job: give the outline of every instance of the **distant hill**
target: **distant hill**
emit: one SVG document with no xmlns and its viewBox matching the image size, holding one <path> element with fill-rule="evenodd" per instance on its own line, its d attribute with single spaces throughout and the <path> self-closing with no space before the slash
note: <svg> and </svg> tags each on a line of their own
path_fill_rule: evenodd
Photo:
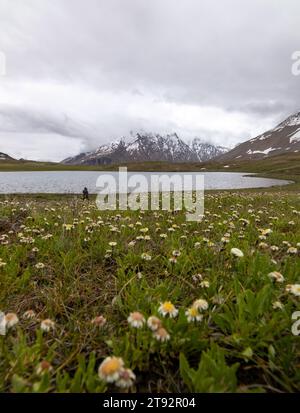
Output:
<svg viewBox="0 0 300 413">
<path fill-rule="evenodd" d="M 189 144 L 180 139 L 177 134 L 173 134 L 162 136 L 158 134 L 138 134 L 128 142 L 123 139 L 113 142 L 108 145 L 103 145 L 94 151 L 79 154 L 79 155 L 65 159 L 61 163 L 72 165 L 107 165 L 119 163 L 130 162 L 162 161 L 165 162 L 203 162 L 214 158 L 228 151 L 228 149 L 220 146 L 215 146 L 196 138 Z"/>
<path fill-rule="evenodd" d="M 5 153 L 1 152 L 0 153 L 0 162 L 3 161 L 1 162 L 6 161 L 16 161 L 16 160 Z"/>
<path fill-rule="evenodd" d="M 258 159 L 262 159 L 288 153 L 296 153 L 300 152 L 300 112 L 289 117 L 274 128 L 254 138 L 235 147 L 235 148 L 219 157 L 217 161 L 232 161 Z"/>
</svg>

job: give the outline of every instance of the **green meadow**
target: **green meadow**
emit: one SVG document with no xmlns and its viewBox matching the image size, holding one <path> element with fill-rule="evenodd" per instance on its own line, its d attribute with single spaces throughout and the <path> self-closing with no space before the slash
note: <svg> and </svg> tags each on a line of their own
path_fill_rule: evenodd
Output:
<svg viewBox="0 0 300 413">
<path fill-rule="evenodd" d="M 296 312 L 300 310 L 300 197 L 296 185 L 293 189 L 263 190 L 206 193 L 204 219 L 200 222 L 187 222 L 184 211 L 175 213 L 164 211 L 99 211 L 94 201 L 85 202 L 74 196 L 4 196 L 0 198 L 0 363 L 0 392 L 169 392 L 296 392 L 300 389 L 300 328 Z"/>
</svg>

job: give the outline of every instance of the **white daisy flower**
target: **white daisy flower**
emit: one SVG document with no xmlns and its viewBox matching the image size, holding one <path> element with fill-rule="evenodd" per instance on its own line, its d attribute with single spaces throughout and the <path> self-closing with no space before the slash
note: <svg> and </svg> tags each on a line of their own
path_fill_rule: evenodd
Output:
<svg viewBox="0 0 300 413">
<path fill-rule="evenodd" d="M 165 316 L 169 315 L 170 318 L 174 318 L 177 316 L 178 312 L 178 311 L 173 304 L 169 301 L 168 301 L 161 304 L 158 310 L 161 315 Z"/>
<path fill-rule="evenodd" d="M 136 377 L 132 370 L 127 368 L 126 369 L 122 368 L 119 374 L 119 379 L 115 382 L 116 386 L 122 388 L 126 388 L 131 387 L 136 379 Z"/>
<path fill-rule="evenodd" d="M 198 310 L 203 311 L 208 309 L 208 302 L 204 299 L 199 299 L 195 300 L 192 306 L 193 307 L 197 309 Z"/>
<path fill-rule="evenodd" d="M 192 305 L 185 313 L 185 314 L 187 317 L 188 322 L 201 321 L 202 321 L 203 317 L 199 312 L 197 308 L 193 306 Z"/>
<path fill-rule="evenodd" d="M 118 380 L 119 380 L 122 371 L 124 366 L 124 362 L 122 358 L 116 357 L 112 356 L 114 357 L 107 357 L 100 365 L 98 370 L 98 374 L 100 378 L 108 383 L 112 383 Z"/>
<path fill-rule="evenodd" d="M 135 328 L 139 328 L 143 327 L 144 323 L 145 323 L 145 319 L 143 315 L 139 312 L 131 312 L 127 320 L 130 325 Z"/>
<path fill-rule="evenodd" d="M 290 285 L 290 291 L 293 295 L 298 296 L 300 297 L 300 284 L 292 284 L 294 285 Z"/>
<path fill-rule="evenodd" d="M 161 321 L 158 317 L 154 316 L 150 316 L 147 321 L 147 325 L 152 331 L 156 331 L 157 330 L 162 326 L 162 322 Z"/>
<path fill-rule="evenodd" d="M 275 271 L 268 273 L 268 276 L 270 279 L 280 283 L 284 282 L 284 276 L 280 273 L 276 271 Z"/>
<path fill-rule="evenodd" d="M 240 249 L 236 248 L 232 248 L 231 250 L 231 254 L 236 257 L 239 258 L 245 257 L 244 256 L 244 254 Z"/>
<path fill-rule="evenodd" d="M 14 313 L 8 313 L 5 315 L 6 327 L 9 328 L 10 328 L 17 324 L 19 321 L 18 316 Z"/>
<path fill-rule="evenodd" d="M 49 319 L 46 319 L 42 321 L 40 327 L 43 330 L 41 331 L 49 332 L 50 330 L 54 330 L 55 326 L 55 322 Z"/>
<path fill-rule="evenodd" d="M 153 337 L 157 340 L 163 342 L 170 340 L 170 336 L 166 329 L 162 327 L 160 327 L 160 328 L 155 331 L 154 330 Z"/>
</svg>

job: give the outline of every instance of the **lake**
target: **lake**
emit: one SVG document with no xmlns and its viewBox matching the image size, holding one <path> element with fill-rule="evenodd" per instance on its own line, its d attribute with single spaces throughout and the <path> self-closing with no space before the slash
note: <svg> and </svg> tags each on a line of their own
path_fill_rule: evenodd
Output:
<svg viewBox="0 0 300 413">
<path fill-rule="evenodd" d="M 71 193 L 80 194 L 86 185 L 90 193 L 97 193 L 96 182 L 100 174 L 111 175 L 117 178 L 118 172 L 82 171 L 53 171 L 31 172 L 0 172 L 0 194 L 31 193 Z M 269 187 L 279 185 L 287 185 L 290 181 L 265 178 L 253 177 L 246 173 L 218 172 L 195 172 L 186 174 L 192 175 L 194 180 L 195 175 L 200 175 L 204 176 L 205 189 L 209 190 L 214 189 L 233 189 Z M 184 173 L 176 173 L 128 172 L 128 178 L 135 174 L 141 174 L 150 182 L 151 175 L 184 175 Z M 142 187 L 141 192 L 144 192 Z"/>
</svg>

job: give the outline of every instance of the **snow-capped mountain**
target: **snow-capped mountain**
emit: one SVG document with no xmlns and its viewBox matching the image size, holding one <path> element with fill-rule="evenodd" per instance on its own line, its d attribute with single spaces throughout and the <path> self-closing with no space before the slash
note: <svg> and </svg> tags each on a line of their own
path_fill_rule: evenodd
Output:
<svg viewBox="0 0 300 413">
<path fill-rule="evenodd" d="M 220 146 L 216 146 L 212 144 L 204 142 L 200 139 L 198 138 L 194 138 L 194 139 L 190 144 L 190 148 L 192 149 L 193 153 L 197 155 L 197 160 L 200 162 L 216 158 L 222 154 L 226 153 L 230 149 Z"/>
<path fill-rule="evenodd" d="M 300 153 L 300 112 L 289 117 L 274 128 L 254 138 L 235 147 L 234 149 L 219 157 L 218 160 L 222 161 L 231 160 L 239 160 L 260 159 L 286 153 Z"/>
<path fill-rule="evenodd" d="M 104 165 L 125 162 L 165 161 L 170 162 L 196 162 L 209 160 L 226 152 L 228 149 L 210 144 L 196 138 L 189 144 L 180 139 L 176 133 L 163 136 L 158 134 L 138 133 L 135 137 L 128 142 L 123 139 L 114 142 L 109 145 L 102 145 L 97 150 L 80 154 L 77 156 L 65 159 L 62 163 L 69 164 L 98 165 Z"/>
</svg>

